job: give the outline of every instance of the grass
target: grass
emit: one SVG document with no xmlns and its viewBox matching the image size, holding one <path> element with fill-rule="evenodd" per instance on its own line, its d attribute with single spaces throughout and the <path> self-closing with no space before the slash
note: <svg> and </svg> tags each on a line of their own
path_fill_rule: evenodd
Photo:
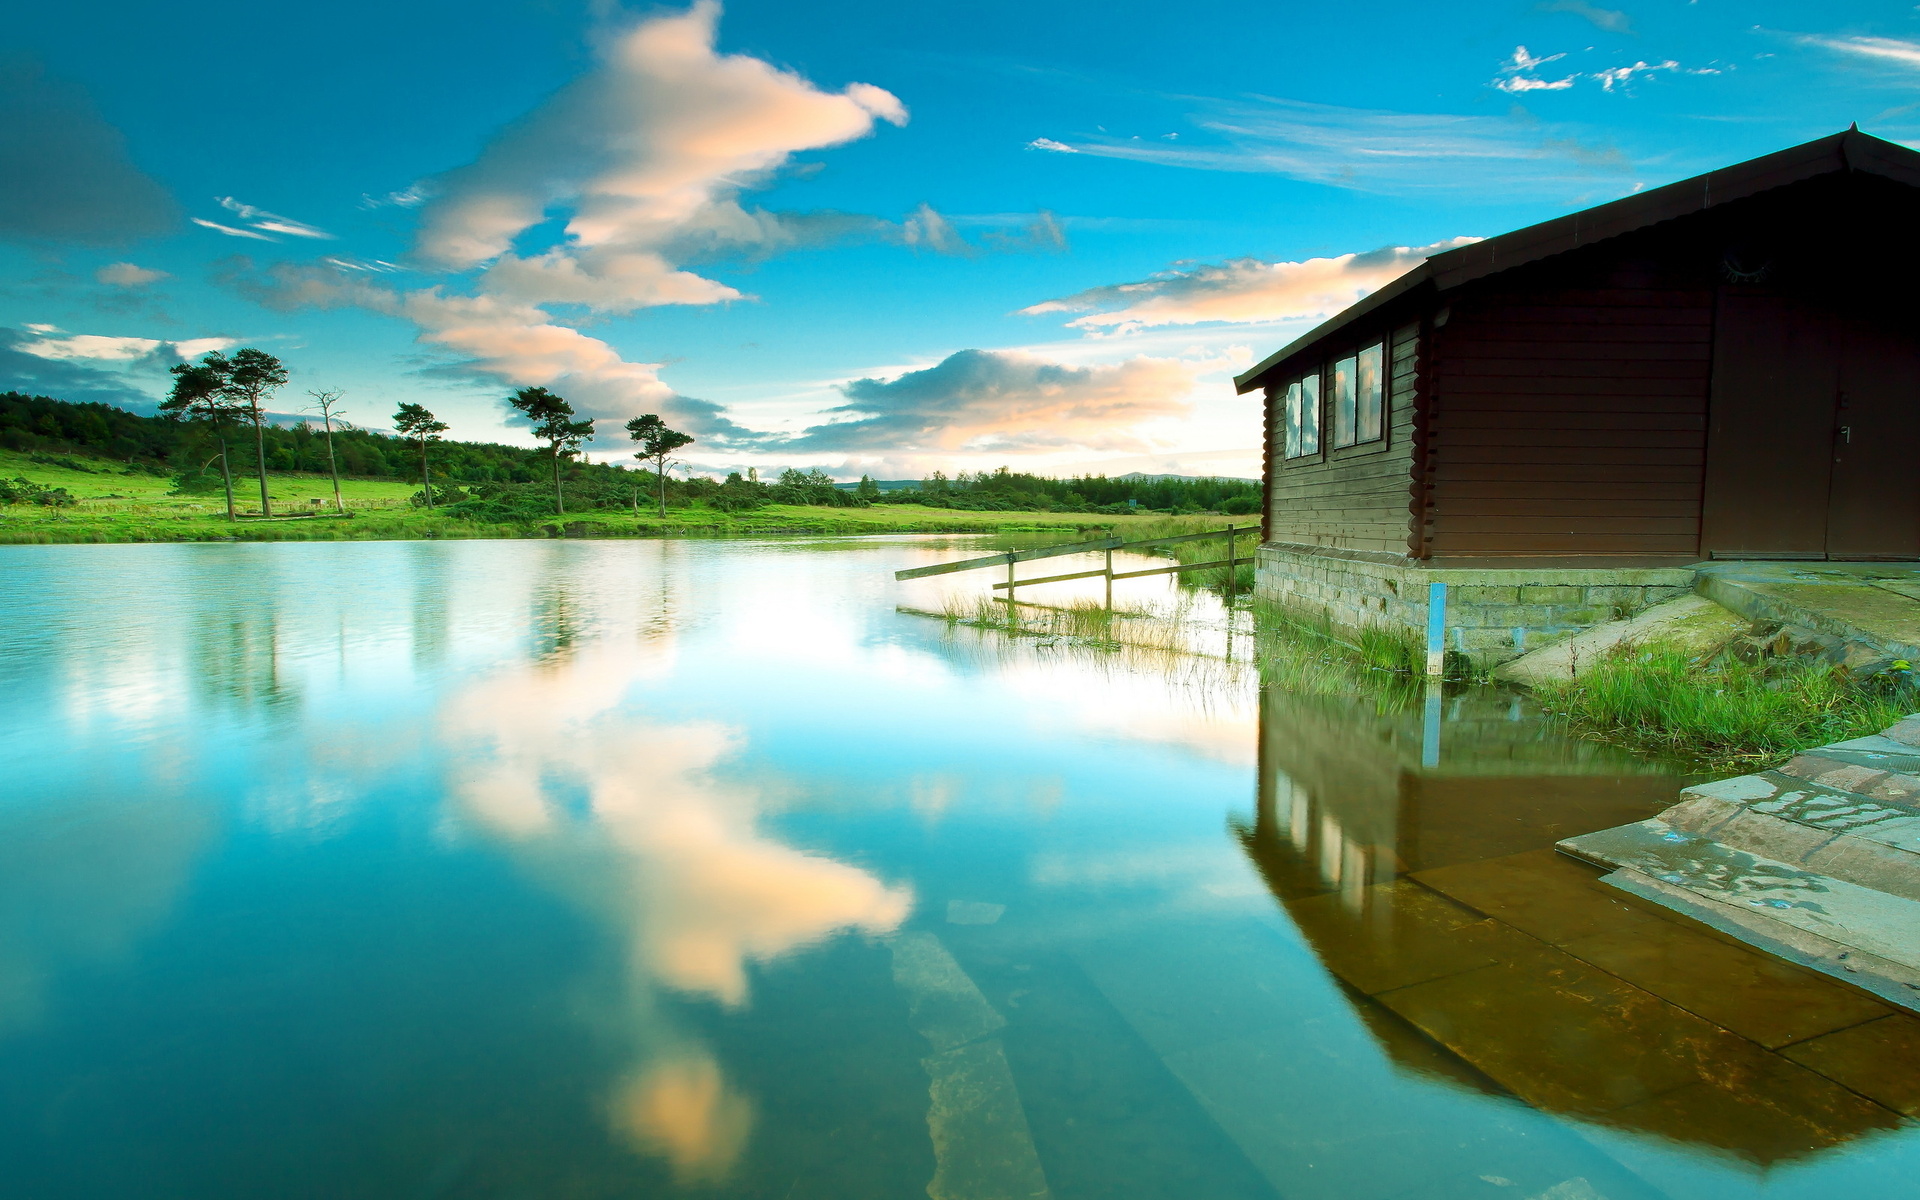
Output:
<svg viewBox="0 0 1920 1200">
<path fill-rule="evenodd" d="M 1148 613 L 1108 609 L 1103 602 L 1083 599 L 1059 605 L 1013 604 L 994 597 L 949 597 L 940 615 L 950 627 L 962 625 L 1026 637 L 1070 641 L 1098 648 L 1127 647 L 1174 651 L 1182 647 L 1178 625 Z"/>
<path fill-rule="evenodd" d="M 35 461 L 26 455 L 0 451 L 0 477 L 23 477 L 46 486 L 66 488 L 79 502 L 63 509 L 23 504 L 0 506 L 0 543 L 154 542 L 227 540 L 364 540 L 570 536 L 583 537 L 746 536 L 798 533 L 852 535 L 894 532 L 1097 534 L 1110 529 L 1123 536 L 1165 524 L 1165 517 L 1023 512 L 962 512 L 906 504 L 845 508 L 777 505 L 735 514 L 704 508 L 671 508 L 664 520 L 648 511 L 596 510 L 525 522 L 496 524 L 466 521 L 412 507 L 408 502 L 417 485 L 398 480 L 342 479 L 349 516 L 333 514 L 331 481 L 324 475 L 273 474 L 268 481 L 276 512 L 302 515 L 227 521 L 222 496 L 171 496 L 171 480 L 106 460 L 59 456 L 64 462 Z M 243 512 L 258 513 L 258 483 L 236 479 L 235 498 Z M 1218 526 L 1230 518 L 1188 518 Z"/>
<path fill-rule="evenodd" d="M 1231 525 L 1248 530 L 1248 536 L 1235 538 L 1235 557 L 1247 560 L 1234 569 L 1234 591 L 1239 596 L 1251 596 L 1255 575 L 1253 555 L 1258 542 L 1259 518 L 1250 516 L 1230 517 L 1209 515 L 1204 516 L 1144 518 L 1140 524 L 1125 527 L 1124 536 L 1135 539 L 1166 537 L 1213 531 Z M 1147 549 L 1149 553 L 1166 556 L 1182 564 L 1216 561 L 1226 558 L 1226 539 L 1206 539 Z M 1228 568 L 1218 567 L 1202 570 L 1181 572 L 1176 577 L 1181 586 L 1224 592 L 1228 581 Z"/>
<path fill-rule="evenodd" d="M 1778 658 L 1753 663 L 1731 660 L 1704 666 L 1677 652 L 1642 651 L 1624 653 L 1597 661 L 1571 682 L 1539 686 L 1536 691 L 1546 708 L 1564 718 L 1576 731 L 1643 751 L 1679 756 L 1713 769 L 1751 769 L 1813 746 L 1879 732 L 1915 707 L 1913 694 L 1875 681 L 1859 681 L 1832 665 L 1810 659 Z"/>
</svg>

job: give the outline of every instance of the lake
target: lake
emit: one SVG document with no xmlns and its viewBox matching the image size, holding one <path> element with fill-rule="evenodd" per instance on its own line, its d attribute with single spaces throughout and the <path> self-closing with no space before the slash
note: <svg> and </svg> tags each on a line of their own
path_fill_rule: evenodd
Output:
<svg viewBox="0 0 1920 1200">
<path fill-rule="evenodd" d="M 1550 848 L 1557 838 L 1649 815 L 1672 802 L 1682 773 L 1558 734 L 1515 695 L 1476 688 L 1435 695 L 1281 641 L 1257 664 L 1250 617 L 1156 579 L 1124 582 L 1111 637 L 989 630 L 958 620 L 995 573 L 894 583 L 893 571 L 983 552 L 985 539 L 885 536 L 850 540 L 241 544 L 0 547 L 0 1195 L 25 1198 L 482 1197 L 1020 1198 L 1612 1200 L 1920 1195 L 1920 1129 L 1898 1115 L 1920 1062 L 1900 1054 L 1911 1018 L 1616 894 Z"/>
</svg>

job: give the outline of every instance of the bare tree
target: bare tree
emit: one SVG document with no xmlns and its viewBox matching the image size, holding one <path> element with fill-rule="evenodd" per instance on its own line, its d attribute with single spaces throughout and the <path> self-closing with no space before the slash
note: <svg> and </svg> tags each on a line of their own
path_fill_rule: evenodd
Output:
<svg viewBox="0 0 1920 1200">
<path fill-rule="evenodd" d="M 345 510 L 331 435 L 333 431 L 332 420 L 342 414 L 335 407 L 343 393 L 338 390 L 311 390 L 307 393 L 314 398 L 319 412 L 323 417 L 325 440 L 329 462 L 329 468 L 337 510 L 344 514 Z"/>
</svg>

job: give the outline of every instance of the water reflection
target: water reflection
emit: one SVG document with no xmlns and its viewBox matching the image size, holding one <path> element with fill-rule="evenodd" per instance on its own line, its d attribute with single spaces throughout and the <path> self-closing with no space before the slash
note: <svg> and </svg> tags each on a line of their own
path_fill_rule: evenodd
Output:
<svg viewBox="0 0 1920 1200">
<path fill-rule="evenodd" d="M 0 1191 L 47 1200 L 222 1200 L 263 1195 L 888 1200 L 975 1187 L 1121 1200 L 1630 1200 L 1900 1194 L 1919 1151 L 1865 1095 L 1911 1105 L 1916 1023 L 1599 887 L 1551 841 L 1663 808 L 1680 782 L 1665 770 L 1558 736 L 1511 696 L 1470 692 L 1428 698 L 1328 656 L 1268 650 L 1261 665 L 1172 639 L 1025 638 L 903 611 L 892 571 L 970 552 L 930 538 L 821 543 L 518 543 L 22 548 L 0 565 L 0 740 Z"/>
<path fill-rule="evenodd" d="M 740 748 L 742 734 L 715 722 L 670 722 L 635 711 L 631 702 L 668 677 L 673 639 L 659 636 L 637 643 L 618 638 L 580 655 L 570 641 L 545 639 L 539 662 L 490 676 L 461 690 L 442 708 L 438 735 L 450 762 L 449 795 L 468 821 L 504 843 L 527 874 L 605 924 L 625 949 L 617 983 L 589 1004 L 594 1022 L 631 1060 L 607 1103 L 613 1122 L 637 1145 L 666 1157 L 683 1180 L 724 1179 L 747 1144 L 752 1104 L 731 1086 L 711 1052 L 661 1004 L 661 989 L 709 998 L 733 1009 L 748 1003 L 747 964 L 766 962 L 842 930 L 882 935 L 898 926 L 911 908 L 911 894 L 857 868 L 783 845 L 759 830 L 760 800 L 751 788 L 719 782 L 714 770 Z"/>
<path fill-rule="evenodd" d="M 1444 752 L 1435 767 L 1421 761 L 1423 704 L 1377 705 L 1270 689 L 1263 702 L 1259 800 L 1253 820 L 1237 824 L 1236 835 L 1295 925 L 1344 985 L 1390 1057 L 1412 1072 L 1479 1081 L 1539 1108 L 1610 1128 L 1703 1148 L 1764 1169 L 1899 1126 L 1899 1116 L 1776 1050 L 1890 1014 L 1872 997 L 1774 959 L 1598 883 L 1599 872 L 1554 852 L 1551 844 L 1572 832 L 1644 818 L 1671 803 L 1677 782 L 1657 767 L 1580 743 L 1544 736 L 1506 694 L 1475 690 L 1448 699 Z"/>
</svg>

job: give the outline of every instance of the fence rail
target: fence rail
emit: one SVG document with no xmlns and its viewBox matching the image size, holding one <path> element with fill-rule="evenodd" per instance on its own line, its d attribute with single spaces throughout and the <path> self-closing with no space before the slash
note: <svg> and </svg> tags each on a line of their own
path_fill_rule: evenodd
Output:
<svg viewBox="0 0 1920 1200">
<path fill-rule="evenodd" d="M 1106 577 L 1108 602 L 1111 606 L 1112 583 L 1116 580 L 1171 574 L 1204 569 L 1227 568 L 1226 594 L 1230 604 L 1235 590 L 1235 570 L 1239 564 L 1253 562 L 1253 557 L 1238 557 L 1234 539 L 1255 530 L 1230 525 L 1218 530 L 1129 541 L 1113 537 L 1077 543 L 1010 552 L 897 571 L 894 578 L 901 581 L 975 570 L 1005 567 L 1008 578 L 991 586 L 994 591 L 1005 590 L 1010 601 L 1019 587 L 1102 577 Z M 1212 539 L 1225 538 L 1228 557 L 1211 561 L 1116 573 L 1113 568 L 1112 552 Z M 1100 569 L 1025 579 L 1015 578 L 1017 563 L 1069 555 L 1105 552 L 1106 564 Z"/>
</svg>

